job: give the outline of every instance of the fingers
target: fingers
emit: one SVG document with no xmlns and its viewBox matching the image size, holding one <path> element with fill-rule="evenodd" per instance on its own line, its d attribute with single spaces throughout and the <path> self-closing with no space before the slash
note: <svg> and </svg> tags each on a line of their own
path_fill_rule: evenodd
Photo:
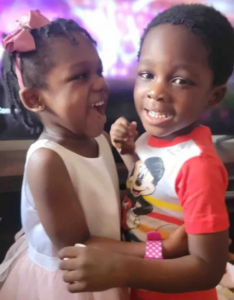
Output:
<svg viewBox="0 0 234 300">
<path fill-rule="evenodd" d="M 65 272 L 63 276 L 63 278 L 64 282 L 68 283 L 72 283 L 78 281 L 82 281 L 84 279 L 84 275 L 83 277 L 82 271 L 74 270 L 66 272 Z"/>
<path fill-rule="evenodd" d="M 137 123 L 136 122 L 132 122 L 129 126 L 130 136 L 134 138 L 134 139 L 137 138 L 138 134 L 137 127 Z"/>
<path fill-rule="evenodd" d="M 64 271 L 63 278 L 64 282 L 68 283 L 67 288 L 70 293 L 77 293 L 82 292 L 91 291 L 88 285 L 86 278 L 89 273 L 87 267 L 90 260 L 87 256 L 87 248 L 83 245 L 77 244 L 76 247 L 69 247 L 62 249 L 59 253 L 59 258 L 63 259 L 60 263 L 59 268 Z M 68 257 L 70 259 L 63 260 Z"/>
<path fill-rule="evenodd" d="M 82 250 L 79 249 L 81 248 L 75 247 L 67 247 L 60 250 L 58 254 L 60 259 L 69 258 L 76 258 L 77 256 Z"/>
<path fill-rule="evenodd" d="M 136 132 L 137 123 L 135 122 L 130 123 L 124 118 L 120 118 L 112 125 L 110 134 L 111 134 L 112 138 L 114 136 L 121 138 L 128 138 L 134 136 Z"/>
<path fill-rule="evenodd" d="M 63 278 L 64 282 L 68 283 L 67 288 L 70 293 L 86 292 L 87 283 L 84 280 L 84 276 L 82 272 L 83 271 L 73 270 L 72 271 L 68 271 L 64 273 Z"/>
<path fill-rule="evenodd" d="M 126 121 L 126 122 L 124 121 L 121 123 L 117 121 L 117 122 L 112 125 L 110 133 L 111 137 L 112 141 L 114 137 L 115 137 L 120 139 L 129 137 L 128 136 L 128 134 L 129 128 L 128 130 L 129 124 L 127 120 Z"/>
<path fill-rule="evenodd" d="M 86 290 L 87 285 L 86 282 L 77 281 L 69 284 L 68 284 L 67 288 L 70 293 L 72 293 L 85 292 Z"/>
<path fill-rule="evenodd" d="M 116 139 L 124 140 L 128 138 L 128 133 L 129 135 L 128 128 L 126 128 L 121 124 L 120 123 L 119 127 L 113 129 L 115 130 L 112 130 L 111 135 L 112 135 L 111 138 L 114 139 L 112 138 L 116 137 Z"/>
<path fill-rule="evenodd" d="M 61 261 L 59 267 L 59 268 L 64 271 L 68 271 L 77 270 L 75 269 L 79 268 L 80 264 L 78 260 L 75 257 L 74 259 L 70 259 Z"/>
<path fill-rule="evenodd" d="M 115 123 L 117 126 L 117 124 L 121 124 L 127 127 L 128 127 L 130 123 L 129 122 L 126 118 L 122 117 L 118 119 Z"/>
<path fill-rule="evenodd" d="M 121 154 L 130 153 L 134 152 L 135 147 L 134 145 L 134 141 L 135 139 L 138 135 L 138 131 L 136 130 L 137 126 L 137 122 L 133 122 L 129 123 L 124 117 L 120 118 L 112 125 L 110 133 L 111 139 L 113 146 L 122 151 Z"/>
<path fill-rule="evenodd" d="M 76 243 L 75 247 L 68 247 L 63 249 L 59 252 L 59 256 L 62 260 L 60 263 L 59 267 L 61 270 L 65 270 L 68 271 L 78 269 L 84 265 L 86 261 L 86 250 L 87 252 L 85 245 L 77 244 Z"/>
<path fill-rule="evenodd" d="M 131 122 L 131 124 L 129 125 L 132 130 L 136 130 L 137 126 L 137 122 Z"/>
</svg>

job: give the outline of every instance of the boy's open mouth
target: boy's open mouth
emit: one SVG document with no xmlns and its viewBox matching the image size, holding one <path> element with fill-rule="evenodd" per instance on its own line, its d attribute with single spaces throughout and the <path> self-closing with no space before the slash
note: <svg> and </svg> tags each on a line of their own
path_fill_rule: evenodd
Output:
<svg viewBox="0 0 234 300">
<path fill-rule="evenodd" d="M 145 119 L 146 117 L 147 122 L 151 124 L 152 125 L 157 125 L 168 122 L 169 121 L 173 118 L 173 115 L 170 113 L 163 112 L 159 112 L 151 110 L 144 109 Z"/>
</svg>

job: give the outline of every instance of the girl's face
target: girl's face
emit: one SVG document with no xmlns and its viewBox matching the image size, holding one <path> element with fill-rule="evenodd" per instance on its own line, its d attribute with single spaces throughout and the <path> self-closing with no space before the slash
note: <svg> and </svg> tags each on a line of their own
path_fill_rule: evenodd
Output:
<svg viewBox="0 0 234 300">
<path fill-rule="evenodd" d="M 40 91 L 45 109 L 41 116 L 43 123 L 47 126 L 55 126 L 70 133 L 81 136 L 85 136 L 96 137 L 102 133 L 106 119 L 105 109 L 106 109 L 108 94 L 108 88 L 105 80 L 102 74 L 102 63 L 97 52 L 95 47 L 87 37 L 80 33 L 73 33 L 78 43 L 74 45 L 67 38 L 63 37 L 55 39 L 53 50 L 55 65 L 47 77 L 47 81 L 48 89 Z"/>
<path fill-rule="evenodd" d="M 165 24 L 151 29 L 145 38 L 141 52 L 138 69 L 138 75 L 135 86 L 134 94 L 136 109 L 147 132 L 155 136 L 168 139 L 172 139 L 183 132 L 195 125 L 202 110 L 209 107 L 217 105 L 222 99 L 226 91 L 226 87 L 215 87 L 212 85 L 213 79 L 213 74 L 211 69 L 208 64 L 208 58 L 209 52 L 200 38 L 196 36 L 183 26 L 176 26 Z"/>
</svg>

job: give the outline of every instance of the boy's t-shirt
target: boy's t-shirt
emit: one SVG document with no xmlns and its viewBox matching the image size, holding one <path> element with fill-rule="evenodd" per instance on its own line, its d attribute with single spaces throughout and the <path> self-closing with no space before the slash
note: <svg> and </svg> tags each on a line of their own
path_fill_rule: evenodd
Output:
<svg viewBox="0 0 234 300">
<path fill-rule="evenodd" d="M 201 126 L 193 130 L 190 134 L 178 137 L 171 141 L 167 141 L 155 138 L 145 133 L 136 141 L 136 152 L 139 158 L 131 175 L 128 179 L 127 185 L 130 190 L 129 194 L 124 200 L 122 204 L 122 227 L 125 240 L 132 241 L 146 241 L 147 232 L 156 230 L 161 234 L 163 239 L 167 238 L 170 232 L 185 222 L 186 232 L 190 234 L 200 234 L 220 232 L 227 229 L 229 226 L 228 216 L 225 203 L 225 194 L 228 182 L 228 178 L 226 170 L 218 156 L 213 146 L 211 133 L 207 127 Z M 215 289 L 210 291 L 179 294 L 164 294 L 139 290 L 133 292 L 135 300 L 141 299 L 178 300 L 186 299 L 213 300 L 217 299 L 216 293 Z"/>
</svg>

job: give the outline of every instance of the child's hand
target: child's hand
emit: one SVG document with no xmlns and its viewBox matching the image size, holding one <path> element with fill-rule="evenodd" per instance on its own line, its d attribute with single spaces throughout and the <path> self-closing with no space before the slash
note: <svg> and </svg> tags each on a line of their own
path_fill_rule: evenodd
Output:
<svg viewBox="0 0 234 300">
<path fill-rule="evenodd" d="M 136 122 L 129 123 L 125 118 L 121 117 L 112 125 L 110 133 L 111 140 L 112 144 L 116 149 L 120 150 L 120 153 L 124 155 L 125 154 L 134 154 L 135 152 L 135 140 L 138 136 L 138 131 L 136 130 L 137 126 Z"/>
<path fill-rule="evenodd" d="M 122 255 L 111 252 L 89 247 L 85 248 L 77 247 L 68 247 L 61 250 L 59 254 L 61 259 L 68 258 L 60 263 L 60 269 L 66 271 L 63 277 L 64 281 L 68 283 L 68 288 L 69 292 L 73 293 L 84 292 L 101 291 L 106 290 L 112 288 L 116 284 L 121 287 L 122 283 L 122 275 L 120 271 L 121 261 Z"/>
<path fill-rule="evenodd" d="M 169 239 L 164 240 L 163 243 L 163 253 L 165 258 L 176 258 L 188 255 L 189 254 L 188 249 L 188 242 L 187 235 L 185 231 L 185 227 L 186 226 L 182 225 L 172 232 L 168 238 Z"/>
</svg>

